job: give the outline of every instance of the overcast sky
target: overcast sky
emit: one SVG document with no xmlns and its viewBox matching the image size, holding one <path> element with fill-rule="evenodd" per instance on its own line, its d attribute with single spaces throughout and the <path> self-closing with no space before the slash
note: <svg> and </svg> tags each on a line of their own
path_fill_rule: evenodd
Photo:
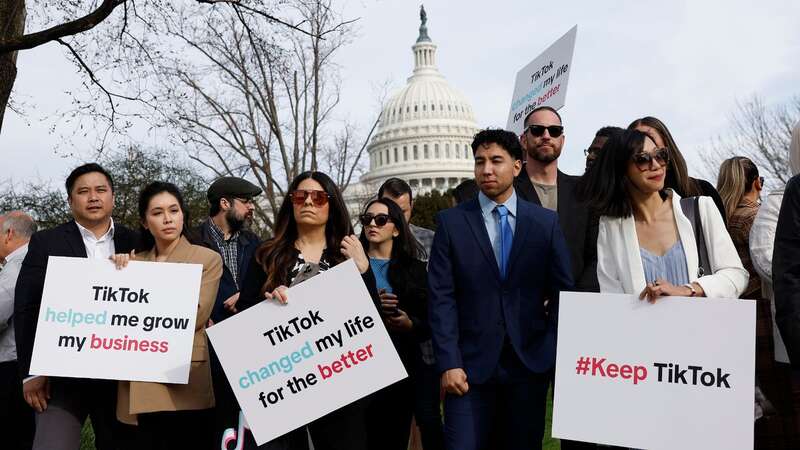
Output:
<svg viewBox="0 0 800 450">
<path fill-rule="evenodd" d="M 690 173 L 700 175 L 699 151 L 715 136 L 726 133 L 728 118 L 736 103 L 757 94 L 768 104 L 782 103 L 800 92 L 800 2 L 796 0 L 728 1 L 563 1 L 559 2 L 427 0 L 429 34 L 438 47 L 438 67 L 453 86 L 471 100 L 479 127 L 503 127 L 506 121 L 516 72 L 577 23 L 578 32 L 565 107 L 561 110 L 566 130 L 566 141 L 559 167 L 570 173 L 582 173 L 583 153 L 597 129 L 605 125 L 626 126 L 632 119 L 646 115 L 658 116 L 667 124 L 690 163 Z M 81 153 L 89 143 L 79 141 L 56 149 L 60 135 L 73 124 L 39 119 L 45 116 L 53 117 L 70 106 L 69 90 L 78 90 L 80 77 L 57 44 L 50 44 L 18 55 L 19 74 L 14 93 L 29 106 L 26 120 L 7 111 L 0 146 L 3 161 L 1 179 L 61 179 L 74 163 L 63 155 L 69 152 Z M 418 33 L 420 3 L 403 0 L 349 0 L 342 4 L 347 18 L 359 17 L 356 38 L 337 55 L 343 81 L 343 101 L 337 114 L 366 128 L 377 112 L 376 87 L 389 80 L 394 91 L 402 87 L 413 68 L 412 48 Z M 135 137 L 148 145 L 157 144 L 158 136 L 142 134 Z M 50 131 L 54 123 L 62 133 Z"/>
</svg>

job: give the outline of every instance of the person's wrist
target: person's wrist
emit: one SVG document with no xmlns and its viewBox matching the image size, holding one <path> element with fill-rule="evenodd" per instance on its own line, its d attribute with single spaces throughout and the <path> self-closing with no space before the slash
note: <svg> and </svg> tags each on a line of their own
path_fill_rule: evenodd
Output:
<svg viewBox="0 0 800 450">
<path fill-rule="evenodd" d="M 687 289 L 688 291 L 687 297 L 693 297 L 697 296 L 697 291 L 693 285 L 694 284 L 688 283 L 683 285 L 683 287 Z"/>
</svg>

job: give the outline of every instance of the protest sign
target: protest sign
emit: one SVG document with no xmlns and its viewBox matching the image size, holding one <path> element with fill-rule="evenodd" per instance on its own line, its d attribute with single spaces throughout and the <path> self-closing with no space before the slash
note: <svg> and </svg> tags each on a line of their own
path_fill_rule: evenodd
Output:
<svg viewBox="0 0 800 450">
<path fill-rule="evenodd" d="M 566 96 L 577 31 L 576 25 L 531 62 L 521 69 L 517 74 L 507 124 L 507 129 L 521 135 L 524 129 L 524 117 L 538 106 L 549 106 L 557 110 L 564 105 Z"/>
<path fill-rule="evenodd" d="M 288 290 L 288 304 L 282 305 L 274 301 L 265 301 L 209 328 L 207 332 L 256 441 L 260 445 L 312 421 L 326 414 L 406 377 L 406 373 L 375 306 L 354 263 L 347 261 Z"/>
<path fill-rule="evenodd" d="M 186 384 L 188 380 L 202 269 L 201 265 L 158 262 L 130 262 L 126 268 L 118 271 L 111 261 L 50 256 L 48 263 L 31 364 L 31 373 L 37 375 L 159 382 Z"/>
<path fill-rule="evenodd" d="M 555 437 L 627 447 L 654 449 L 701 449 L 706 448 L 753 449 L 755 336 L 755 301 L 744 300 L 708 299 L 674 297 L 660 299 L 653 305 L 630 295 L 565 292 L 560 297 L 557 359 L 552 431 Z"/>
</svg>

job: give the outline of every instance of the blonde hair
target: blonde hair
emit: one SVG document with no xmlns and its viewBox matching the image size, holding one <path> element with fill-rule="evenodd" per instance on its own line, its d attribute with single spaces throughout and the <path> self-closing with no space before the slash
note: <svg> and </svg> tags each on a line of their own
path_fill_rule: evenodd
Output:
<svg viewBox="0 0 800 450">
<path fill-rule="evenodd" d="M 751 190 L 753 183 L 759 176 L 758 170 L 754 163 L 749 159 L 745 157 L 738 156 L 727 159 L 721 164 L 717 181 L 717 189 L 723 202 L 726 213 L 726 218 L 729 222 L 733 213 L 740 203 L 745 194 Z"/>
</svg>

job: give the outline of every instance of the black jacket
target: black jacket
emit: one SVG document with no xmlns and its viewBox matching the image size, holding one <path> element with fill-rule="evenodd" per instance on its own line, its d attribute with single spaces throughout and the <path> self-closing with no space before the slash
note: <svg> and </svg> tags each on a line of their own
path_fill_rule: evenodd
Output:
<svg viewBox="0 0 800 450">
<path fill-rule="evenodd" d="M 427 268 L 425 263 L 419 260 L 414 260 L 409 264 L 401 265 L 396 269 L 399 273 L 389 274 L 392 291 L 398 298 L 398 308 L 406 313 L 413 324 L 413 329 L 409 332 L 402 332 L 388 331 L 393 343 L 402 361 L 409 372 L 415 369 L 415 362 L 420 359 L 420 344 L 431 337 L 428 319 L 428 301 Z"/>
<path fill-rule="evenodd" d="M 800 367 L 800 176 L 794 176 L 787 184 L 783 199 L 776 230 L 773 258 L 773 277 L 775 300 L 775 319 L 784 342 L 792 365 L 796 368 Z"/>
<path fill-rule="evenodd" d="M 573 277 L 576 291 L 599 292 L 599 285 L 597 279 L 597 251 L 598 217 L 591 213 L 586 203 L 579 201 L 576 197 L 575 192 L 579 177 L 566 174 L 558 170 L 557 181 L 558 192 L 557 199 L 557 210 L 559 218 L 559 224 L 566 239 L 569 250 Z M 514 187 L 517 194 L 521 198 L 541 206 L 541 202 L 529 177 L 524 166 L 514 181 Z M 466 180 L 456 188 L 457 199 L 459 203 L 473 198 L 478 195 L 479 189 L 474 180 Z"/>
<path fill-rule="evenodd" d="M 80 231 L 73 220 L 50 229 L 35 233 L 30 240 L 27 254 L 22 265 L 15 289 L 14 321 L 19 369 L 22 377 L 28 377 L 43 290 L 48 260 L 49 256 L 78 257 L 86 258 L 87 254 Z M 115 224 L 114 237 L 115 253 L 127 253 L 134 249 L 138 238 L 136 233 L 119 224 Z"/>
<path fill-rule="evenodd" d="M 217 323 L 229 317 L 234 314 L 224 308 L 223 302 L 240 290 L 229 267 L 224 265 L 216 300 L 211 315 L 212 320 Z M 257 235 L 247 230 L 241 230 L 238 238 L 237 265 L 240 285 L 243 281 L 255 253 L 261 242 Z M 209 220 L 206 220 L 191 232 L 190 241 L 194 244 L 204 246 L 221 254 L 221 250 L 211 235 Z"/>
</svg>

